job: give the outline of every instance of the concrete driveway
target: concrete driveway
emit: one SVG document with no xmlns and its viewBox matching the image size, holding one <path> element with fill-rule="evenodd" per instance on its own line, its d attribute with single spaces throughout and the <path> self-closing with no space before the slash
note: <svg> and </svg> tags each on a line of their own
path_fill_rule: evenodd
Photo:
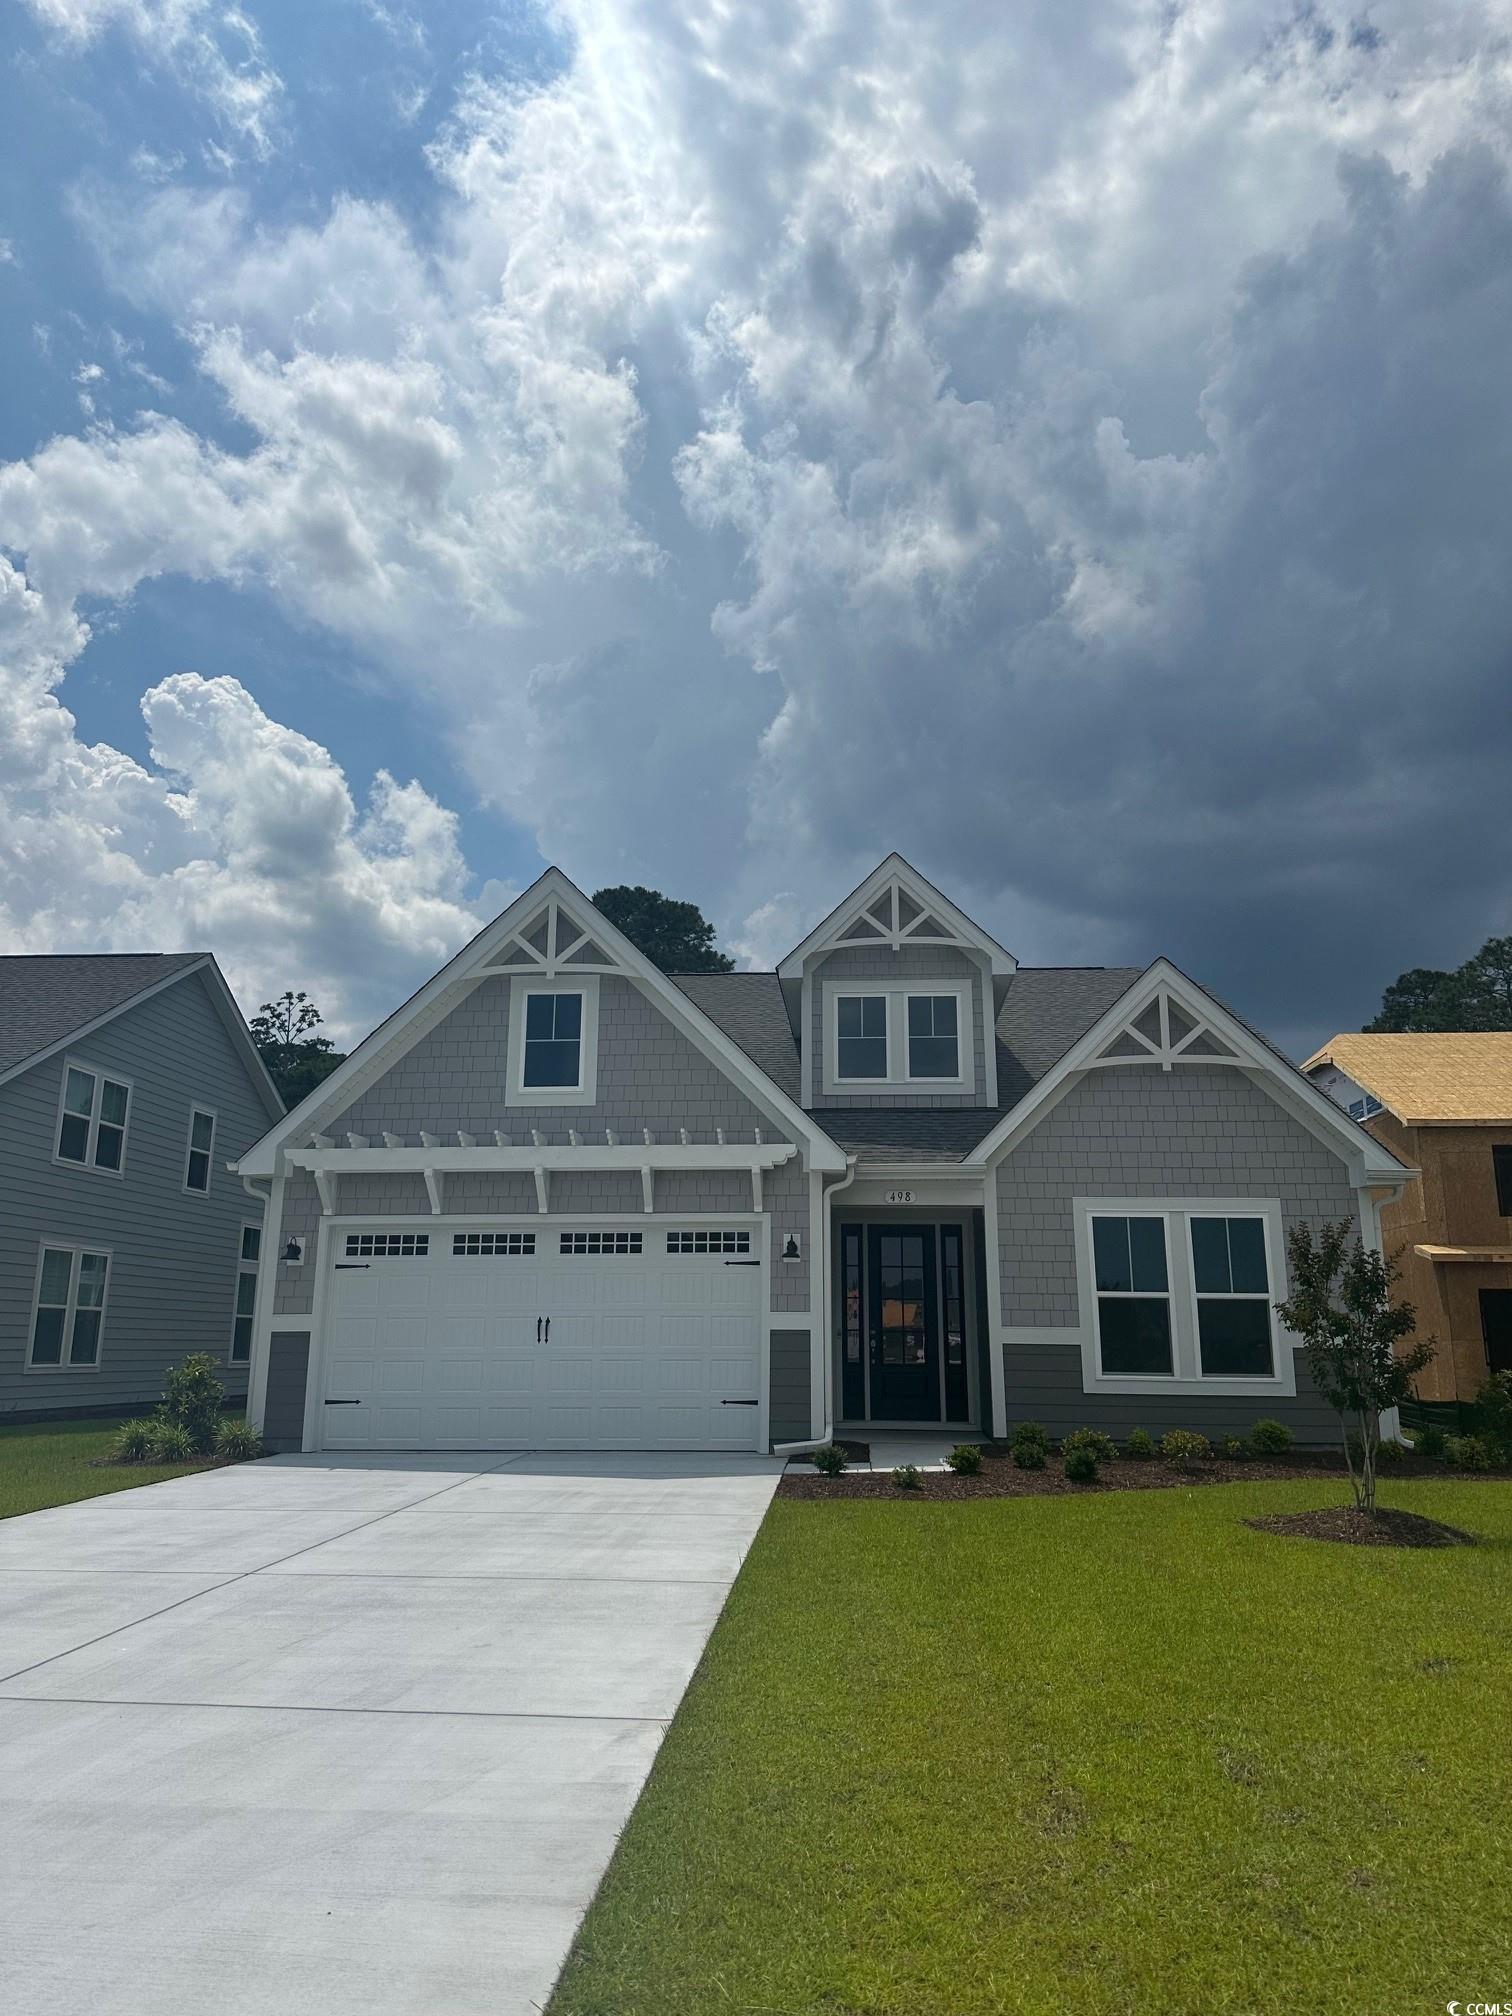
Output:
<svg viewBox="0 0 1512 2016">
<path fill-rule="evenodd" d="M 0 1522 L 1 2003 L 28 2016 L 280 2013 L 512 2016 L 542 2006 L 780 1476 L 781 1464 L 754 1456 L 279 1457 Z"/>
</svg>

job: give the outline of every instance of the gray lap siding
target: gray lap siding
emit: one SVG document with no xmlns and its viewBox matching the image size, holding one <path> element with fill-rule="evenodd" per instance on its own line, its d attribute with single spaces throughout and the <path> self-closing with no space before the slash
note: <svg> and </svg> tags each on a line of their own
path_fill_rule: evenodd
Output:
<svg viewBox="0 0 1512 2016">
<path fill-rule="evenodd" d="M 1181 1425 L 1211 1434 L 1243 1433 L 1263 1414 L 1282 1419 L 1306 1442 L 1335 1441 L 1338 1420 L 1313 1389 L 1302 1354 L 1297 1354 L 1297 1396 L 1238 1397 L 1187 1391 L 1133 1395 L 1082 1392 L 1081 1325 L 1095 1322 L 1095 1311 L 1080 1309 L 1072 1199 L 1091 1196 L 1139 1198 L 1153 1203 L 1178 1197 L 1279 1199 L 1284 1228 L 1347 1218 L 1358 1228 L 1357 1203 L 1345 1162 L 1239 1070 L 1222 1067 L 1151 1068 L 1125 1066 L 1086 1074 L 995 1169 L 1003 1329 L 1065 1330 L 1066 1342 L 1002 1339 L 1007 1420 L 1038 1419 L 1057 1433 L 1085 1422 L 1121 1433 L 1138 1424 L 1154 1432 Z"/>
<path fill-rule="evenodd" d="M 245 1393 L 247 1367 L 229 1364 L 241 1225 L 261 1222 L 262 1209 L 224 1164 L 244 1152 L 267 1128 L 268 1114 L 199 976 L 192 974 L 70 1046 L 67 1056 L 132 1082 L 123 1176 L 53 1161 L 65 1053 L 49 1058 L 0 1088 L 0 1413 L 141 1409 L 157 1402 L 167 1368 L 195 1350 L 217 1357 L 229 1392 Z M 39 1252 L 43 1244 L 107 1249 L 111 1255 L 98 1369 L 26 1370 Z M 190 1108 L 198 1103 L 217 1114 L 209 1193 L 189 1194 L 183 1188 Z"/>
</svg>

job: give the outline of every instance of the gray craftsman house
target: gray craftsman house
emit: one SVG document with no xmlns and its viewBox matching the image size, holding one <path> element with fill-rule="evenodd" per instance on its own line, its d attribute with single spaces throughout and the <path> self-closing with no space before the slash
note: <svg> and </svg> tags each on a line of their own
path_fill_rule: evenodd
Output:
<svg viewBox="0 0 1512 2016">
<path fill-rule="evenodd" d="M 150 1407 L 161 1394 L 166 1367 L 194 1351 L 209 1351 L 223 1363 L 229 1391 L 246 1391 L 264 1205 L 228 1168 L 284 1110 L 215 961 L 204 953 L 0 957 L 0 1419 L 110 1413 Z"/>
<path fill-rule="evenodd" d="M 653 968 L 560 872 L 551 869 L 357 1049 L 331 1078 L 242 1157 L 239 1170 L 269 1199 L 257 1298 L 250 1413 L 276 1445 L 317 1449 L 462 1448 L 760 1449 L 888 1423 L 1001 1435 L 1012 1421 L 1237 1431 L 1274 1415 L 1314 1442 L 1337 1434 L 1271 1304 L 1286 1292 L 1285 1232 L 1293 1222 L 1348 1218 L 1377 1243 L 1379 1207 L 1411 1173 L 1262 1039 L 1164 959 L 1144 969 L 1026 969 L 900 858 L 892 855 L 773 971 L 668 978 Z"/>
</svg>

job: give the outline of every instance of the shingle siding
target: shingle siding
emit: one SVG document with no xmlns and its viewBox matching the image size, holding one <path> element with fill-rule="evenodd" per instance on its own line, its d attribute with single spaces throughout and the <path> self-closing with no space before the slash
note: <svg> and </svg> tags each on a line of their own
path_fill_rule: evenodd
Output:
<svg viewBox="0 0 1512 2016">
<path fill-rule="evenodd" d="M 216 1356 L 230 1392 L 245 1393 L 247 1367 L 228 1364 L 242 1224 L 260 1222 L 262 1209 L 224 1165 L 250 1148 L 268 1126 L 267 1110 L 199 974 L 191 974 L 0 1087 L 0 1412 L 23 1413 L 86 1408 L 108 1411 L 150 1405 L 160 1396 L 166 1368 L 194 1350 Z M 95 1245 L 112 1251 L 99 1370 L 25 1371 L 39 1250 L 44 1242 L 75 1247 Z M 64 1056 L 132 1081 L 123 1177 L 53 1161 Z M 190 1109 L 195 1103 L 215 1110 L 217 1116 L 209 1194 L 186 1194 L 183 1185 Z"/>
<path fill-rule="evenodd" d="M 534 1127 L 553 1145 L 565 1145 L 570 1128 L 588 1143 L 604 1143 L 606 1128 L 634 1146 L 647 1126 L 658 1143 L 673 1143 L 684 1127 L 696 1143 L 712 1144 L 721 1128 L 732 1143 L 791 1138 L 789 1128 L 752 1102 L 629 981 L 608 975 L 600 982 L 597 1099 L 592 1107 L 505 1107 L 510 982 L 487 980 L 348 1106 L 320 1124 L 340 1141 L 349 1129 L 377 1143 L 386 1129 L 414 1143 L 423 1129 L 447 1138 L 462 1129 L 487 1142 L 497 1127 L 523 1142 Z M 809 1180 L 797 1156 L 764 1178 L 764 1204 L 771 1219 L 771 1308 L 788 1315 L 809 1310 Z M 319 1202 L 312 1177 L 296 1171 L 287 1182 L 280 1244 L 293 1234 L 307 1241 L 305 1265 L 295 1270 L 280 1265 L 274 1295 L 274 1316 L 309 1315 L 313 1305 Z M 644 1219 L 640 1174 L 589 1170 L 550 1174 L 550 1216 L 607 1215 Z M 695 1212 L 748 1214 L 752 1208 L 751 1179 L 742 1172 L 692 1170 L 656 1174 L 656 1217 Z M 537 1216 L 536 1184 L 527 1173 L 445 1177 L 445 1214 Z M 398 1174 L 340 1178 L 337 1205 L 341 1216 L 428 1215 L 430 1206 L 421 1176 Z M 798 1235 L 801 1259 L 782 1262 L 782 1244 L 790 1233 Z"/>
<path fill-rule="evenodd" d="M 1007 1342 L 1003 1348 L 1008 1419 L 1041 1418 L 1049 1425 L 1196 1426 L 1209 1433 L 1240 1432 L 1265 1413 L 1287 1420 L 1302 1440 L 1333 1440 L 1336 1418 L 1316 1397 L 1299 1356 L 1297 1399 L 1172 1394 L 1166 1399 L 1081 1393 L 1079 1304 L 1072 1199 L 1081 1196 L 1131 1197 L 1159 1201 L 1177 1197 L 1278 1198 L 1286 1232 L 1296 1224 L 1348 1219 L 1358 1225 L 1356 1200 L 1344 1162 L 1239 1070 L 1221 1067 L 1150 1068 L 1124 1066 L 1089 1073 L 1060 1099 L 996 1171 L 1002 1325 L 1068 1331 L 1067 1345 Z"/>
<path fill-rule="evenodd" d="M 846 947 L 828 953 L 811 974 L 809 1032 L 813 1095 L 810 1109 L 821 1115 L 825 1110 L 980 1107 L 987 1097 L 980 966 L 956 948 L 905 946 L 895 953 L 888 947 Z M 868 980 L 918 982 L 923 992 L 929 983 L 970 983 L 968 1040 L 972 1060 L 974 1089 L 970 1092 L 934 1093 L 913 1086 L 873 1093 L 840 1093 L 824 1091 L 826 993 L 830 985 Z"/>
<path fill-rule="evenodd" d="M 339 1139 L 349 1129 L 377 1141 L 385 1129 L 415 1141 L 422 1128 L 446 1137 L 461 1128 L 488 1142 L 497 1128 L 524 1142 L 533 1127 L 555 1144 L 565 1144 L 569 1128 L 601 1143 L 609 1127 L 626 1143 L 638 1141 L 645 1126 L 662 1142 L 677 1139 L 677 1128 L 685 1126 L 697 1141 L 712 1141 L 719 1126 L 733 1139 L 750 1141 L 757 1125 L 768 1140 L 784 1138 L 783 1128 L 748 1099 L 630 980 L 607 975 L 600 981 L 596 1102 L 591 1106 L 506 1106 L 509 980 L 487 979 L 345 1110 L 321 1125 Z"/>
</svg>

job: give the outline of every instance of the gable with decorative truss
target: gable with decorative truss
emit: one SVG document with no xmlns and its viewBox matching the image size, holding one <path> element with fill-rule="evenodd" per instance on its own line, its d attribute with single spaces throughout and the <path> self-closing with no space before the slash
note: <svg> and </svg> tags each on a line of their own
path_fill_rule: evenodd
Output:
<svg viewBox="0 0 1512 2016">
<path fill-rule="evenodd" d="M 836 949 L 872 946 L 898 952 L 907 947 L 955 948 L 986 960 L 993 975 L 1010 975 L 1016 968 L 1015 958 L 897 854 L 890 855 L 778 965 L 783 980 L 796 980 L 818 959 Z"/>
<path fill-rule="evenodd" d="M 1087 1060 L 1089 1067 L 1125 1063 L 1157 1063 L 1167 1071 L 1180 1061 L 1237 1064 L 1244 1061 L 1203 1015 L 1176 1000 L 1167 986 L 1161 986 L 1147 1003 L 1121 1023 L 1111 1037 Z"/>
<path fill-rule="evenodd" d="M 1024 1140 L 1064 1094 L 1091 1074 L 1130 1068 L 1226 1067 L 1242 1073 L 1349 1165 L 1357 1185 L 1398 1186 L 1408 1173 L 1394 1155 L 1353 1122 L 1294 1066 L 1171 963 L 1162 958 L 1153 963 L 977 1145 L 965 1159 L 966 1167 L 997 1162 Z"/>
<path fill-rule="evenodd" d="M 573 1162 L 612 1164 L 629 1141 L 657 1149 L 669 1166 L 713 1166 L 740 1141 L 763 1160 L 775 1139 L 806 1141 L 816 1167 L 843 1169 L 845 1160 L 828 1136 L 556 870 L 552 868 L 356 1049 L 341 1067 L 258 1144 L 240 1164 L 243 1175 L 275 1175 L 283 1153 L 364 1154 L 381 1138 L 386 1168 L 399 1168 L 401 1156 L 438 1153 L 445 1137 L 479 1167 L 535 1166 L 543 1146 L 571 1151 Z M 614 1049 L 619 1093 L 610 1112 L 608 1092 L 583 1084 L 578 1111 L 556 1112 L 572 1103 L 564 1094 L 510 1100 L 504 1045 L 519 1035 L 511 997 L 569 979 L 579 980 L 597 1026 L 600 1001 L 618 1017 Z M 381 1086 L 422 1077 L 435 1112 L 395 1126 L 381 1120 Z M 339 1135 L 347 1147 L 310 1147 L 315 1138 Z M 446 1045 L 448 1026 L 459 1039 L 466 1024 L 469 1041 Z M 420 1069 L 425 1048 L 436 1050 L 429 1069 Z M 528 1109 L 512 1119 L 510 1105 Z"/>
<path fill-rule="evenodd" d="M 586 973 L 629 973 L 633 969 L 621 958 L 606 950 L 592 930 L 554 894 L 548 896 L 541 910 L 508 931 L 490 952 L 488 963 L 474 968 L 474 978 L 480 980 L 494 974 L 511 975 L 522 973 L 551 979 L 566 971 Z"/>
</svg>

